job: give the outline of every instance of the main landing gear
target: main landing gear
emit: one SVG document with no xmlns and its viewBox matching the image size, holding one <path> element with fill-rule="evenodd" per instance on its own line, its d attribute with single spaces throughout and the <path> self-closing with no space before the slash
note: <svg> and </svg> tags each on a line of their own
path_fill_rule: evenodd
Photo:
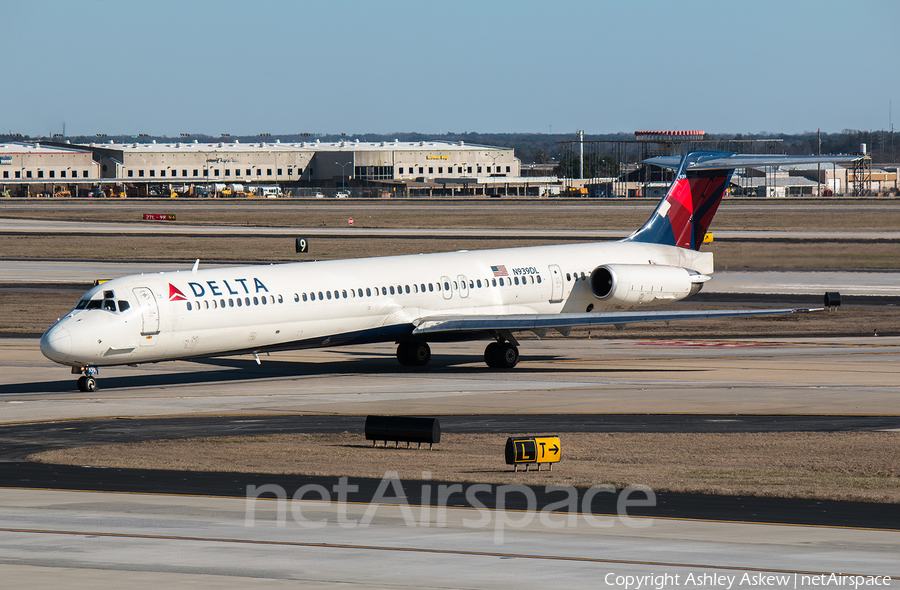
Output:
<svg viewBox="0 0 900 590">
<path fill-rule="evenodd" d="M 484 359 L 488 367 L 498 369 L 510 369 L 515 367 L 519 360 L 518 344 L 510 335 L 506 337 L 498 336 L 498 340 L 487 345 L 484 352 Z M 430 361 L 431 353 L 429 345 L 425 342 L 409 341 L 400 341 L 398 345 L 396 355 L 400 364 L 406 366 L 424 366 Z"/>
<path fill-rule="evenodd" d="M 98 369 L 95 367 L 85 367 L 83 368 L 73 368 L 72 372 L 76 374 L 80 372 L 84 373 L 77 381 L 77 385 L 80 392 L 94 392 L 98 387 L 96 376 L 98 375 Z"/>
</svg>

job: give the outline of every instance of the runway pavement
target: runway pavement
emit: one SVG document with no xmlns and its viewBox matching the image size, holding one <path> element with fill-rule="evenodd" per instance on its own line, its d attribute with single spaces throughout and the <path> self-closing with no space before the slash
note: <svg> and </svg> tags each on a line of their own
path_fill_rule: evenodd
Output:
<svg viewBox="0 0 900 590">
<path fill-rule="evenodd" d="M 641 587 L 670 588 L 722 587 L 747 588 L 763 585 L 777 588 L 814 587 L 812 575 L 838 573 L 877 577 L 880 584 L 896 584 L 900 568 L 896 559 L 898 533 L 834 528 L 715 523 L 626 517 L 620 518 L 526 512 L 506 512 L 454 508 L 422 510 L 419 506 L 359 504 L 308 500 L 293 502 L 289 510 L 277 501 L 155 495 L 117 495 L 61 491 L 5 490 L 0 491 L 0 577 L 11 587 L 120 587 L 126 579 L 128 588 L 190 587 L 207 588 L 286 587 L 329 588 L 342 584 L 368 588 L 570 588 L 625 587 L 626 576 L 655 576 L 657 583 Z M 721 584 L 700 581 L 711 575 L 726 576 Z"/>
</svg>

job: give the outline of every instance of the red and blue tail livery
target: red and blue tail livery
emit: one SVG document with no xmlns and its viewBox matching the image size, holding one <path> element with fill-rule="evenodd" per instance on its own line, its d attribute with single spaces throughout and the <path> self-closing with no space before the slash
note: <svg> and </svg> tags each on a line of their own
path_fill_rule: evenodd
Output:
<svg viewBox="0 0 900 590">
<path fill-rule="evenodd" d="M 675 246 L 687 249 L 698 250 L 720 203 L 728 188 L 733 173 L 736 168 L 826 163 L 850 163 L 859 156 L 795 156 L 773 155 L 747 155 L 715 151 L 692 151 L 681 157 L 658 157 L 644 160 L 648 163 L 677 170 L 675 180 L 651 217 L 641 228 L 628 237 L 627 241 Z"/>
</svg>

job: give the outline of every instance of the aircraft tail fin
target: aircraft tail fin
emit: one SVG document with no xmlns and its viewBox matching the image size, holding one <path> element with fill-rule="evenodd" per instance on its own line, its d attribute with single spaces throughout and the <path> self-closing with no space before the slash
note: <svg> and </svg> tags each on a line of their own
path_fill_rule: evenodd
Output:
<svg viewBox="0 0 900 590">
<path fill-rule="evenodd" d="M 658 157 L 644 160 L 648 163 L 677 170 L 675 179 L 649 220 L 643 226 L 628 237 L 626 241 L 671 245 L 694 250 L 698 250 L 729 184 L 733 171 L 738 168 L 826 163 L 850 163 L 861 156 L 813 156 L 747 155 L 714 151 L 692 151 L 681 157 Z"/>
</svg>

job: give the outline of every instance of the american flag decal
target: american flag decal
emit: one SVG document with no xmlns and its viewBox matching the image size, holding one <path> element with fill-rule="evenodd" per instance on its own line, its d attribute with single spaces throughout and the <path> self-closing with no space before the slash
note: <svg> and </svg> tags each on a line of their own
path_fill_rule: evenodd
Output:
<svg viewBox="0 0 900 590">
<path fill-rule="evenodd" d="M 498 265 L 494 266 L 492 265 L 491 267 L 494 277 L 504 277 L 509 276 L 505 265 Z"/>
</svg>

